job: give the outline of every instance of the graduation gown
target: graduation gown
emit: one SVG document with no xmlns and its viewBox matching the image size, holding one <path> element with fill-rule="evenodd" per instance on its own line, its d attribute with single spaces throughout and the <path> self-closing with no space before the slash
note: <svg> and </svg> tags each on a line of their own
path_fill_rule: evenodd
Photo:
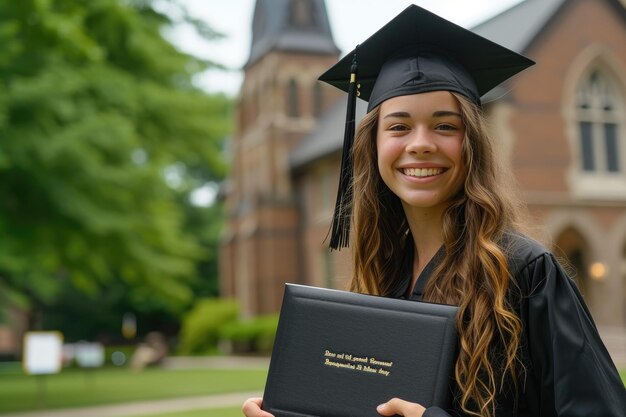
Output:
<svg viewBox="0 0 626 417">
<path fill-rule="evenodd" d="M 523 327 L 521 337 L 521 358 L 526 368 L 525 377 L 517 383 L 519 389 L 515 393 L 513 381 L 496 396 L 496 417 L 565 417 L 626 417 L 626 390 L 612 361 L 600 337 L 587 307 L 575 285 L 549 251 L 535 241 L 518 234 L 508 234 L 503 241 L 503 248 L 508 255 L 509 267 L 521 293 L 513 297 Z M 443 248 L 427 265 L 419 277 L 410 298 L 421 301 L 424 288 L 434 269 L 443 257 Z M 407 270 L 390 295 L 400 297 L 407 293 L 410 284 L 413 250 L 409 250 L 405 264 Z M 465 416 L 456 403 L 452 409 L 444 410 L 434 406 L 426 410 L 424 417 Z"/>
</svg>

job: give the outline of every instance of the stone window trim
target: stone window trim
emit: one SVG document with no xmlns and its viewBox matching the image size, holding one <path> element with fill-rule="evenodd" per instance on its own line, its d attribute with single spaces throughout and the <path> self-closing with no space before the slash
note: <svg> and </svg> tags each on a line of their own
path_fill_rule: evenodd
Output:
<svg viewBox="0 0 626 417">
<path fill-rule="evenodd" d="M 286 103 L 286 112 L 288 117 L 297 118 L 301 116 L 300 101 L 300 88 L 298 82 L 294 77 L 288 80 L 286 92 L 287 96 Z"/>
<path fill-rule="evenodd" d="M 620 74 L 624 72 L 622 66 L 612 52 L 601 46 L 593 45 L 582 52 L 574 61 L 565 79 L 565 96 L 563 100 L 563 115 L 565 120 L 566 134 L 571 152 L 571 164 L 566 176 L 572 195 L 582 200 L 613 200 L 626 201 L 626 77 Z M 605 109 L 601 101 L 611 100 L 611 110 Z M 607 135 L 614 138 L 607 140 Z M 594 91 L 590 91 L 593 83 Z"/>
</svg>

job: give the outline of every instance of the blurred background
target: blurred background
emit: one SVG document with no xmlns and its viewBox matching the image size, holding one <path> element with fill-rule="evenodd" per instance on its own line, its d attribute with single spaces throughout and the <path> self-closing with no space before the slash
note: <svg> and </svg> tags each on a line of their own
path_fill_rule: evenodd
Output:
<svg viewBox="0 0 626 417">
<path fill-rule="evenodd" d="M 77 407 L 74 415 L 238 416 L 241 399 L 262 392 L 285 281 L 345 289 L 349 276 L 349 250 L 330 253 L 324 243 L 334 205 L 345 114 L 345 96 L 316 81 L 321 73 L 411 3 L 407 1 L 305 0 L 0 0 L 0 415 L 72 416 L 68 407 Z M 626 2 L 622 0 L 585 0 L 429 1 L 414 2 L 452 21 L 534 59 L 539 64 L 484 97 L 484 107 L 504 158 L 510 163 L 530 213 L 530 233 L 561 256 L 585 298 L 616 364 L 626 370 L 626 35 Z M 118 410 L 109 404 L 127 404 Z"/>
</svg>

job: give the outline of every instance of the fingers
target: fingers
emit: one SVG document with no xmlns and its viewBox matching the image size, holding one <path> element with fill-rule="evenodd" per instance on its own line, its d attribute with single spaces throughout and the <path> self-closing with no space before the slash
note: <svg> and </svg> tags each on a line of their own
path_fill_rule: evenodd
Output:
<svg viewBox="0 0 626 417">
<path fill-rule="evenodd" d="M 254 397 L 256 398 L 251 398 L 245 401 L 242 407 L 243 414 L 247 417 L 274 417 L 271 413 L 266 412 L 261 409 L 262 402 L 262 398 L 258 397 Z"/>
<path fill-rule="evenodd" d="M 382 404 L 377 407 L 377 412 L 383 416 L 392 416 L 395 414 L 406 417 L 422 417 L 424 413 L 425 408 L 419 404 L 406 401 L 402 400 L 398 398 L 394 398 L 385 403 Z"/>
</svg>

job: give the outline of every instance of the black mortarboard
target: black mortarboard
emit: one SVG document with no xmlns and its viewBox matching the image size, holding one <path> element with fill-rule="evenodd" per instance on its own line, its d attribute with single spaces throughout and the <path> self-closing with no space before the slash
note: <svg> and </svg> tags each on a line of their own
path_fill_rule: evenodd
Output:
<svg viewBox="0 0 626 417">
<path fill-rule="evenodd" d="M 318 78 L 348 93 L 348 106 L 342 160 L 341 175 L 331 233 L 330 248 L 337 249 L 348 245 L 352 186 L 352 144 L 354 136 L 354 111 L 356 96 L 368 102 L 368 112 L 387 99 L 398 96 L 441 90 L 453 91 L 462 94 L 480 106 L 480 97 L 515 74 L 534 64 L 532 60 L 499 45 L 415 5 L 411 5 Z"/>
</svg>

